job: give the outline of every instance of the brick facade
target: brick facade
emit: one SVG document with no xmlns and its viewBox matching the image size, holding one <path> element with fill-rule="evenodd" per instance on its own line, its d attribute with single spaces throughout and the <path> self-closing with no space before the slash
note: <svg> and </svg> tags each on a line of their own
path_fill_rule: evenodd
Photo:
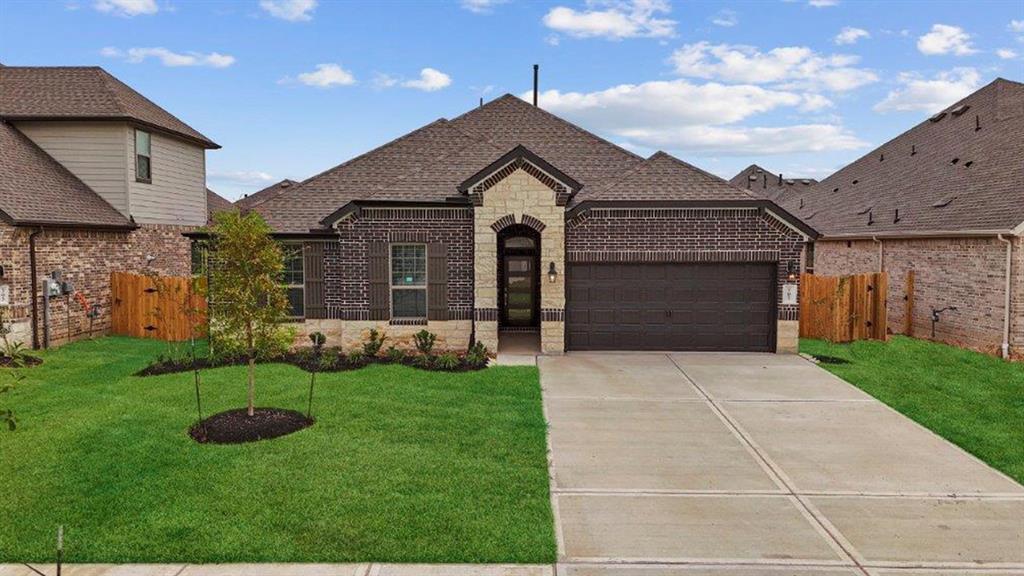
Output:
<svg viewBox="0 0 1024 576">
<path fill-rule="evenodd" d="M 164 275 L 187 275 L 190 271 L 190 241 L 181 235 L 192 228 L 166 225 L 145 225 L 134 231 L 94 231 L 79 229 L 45 229 L 36 236 L 36 251 L 39 303 L 39 343 L 43 341 L 42 318 L 42 279 L 57 269 L 91 304 L 100 304 L 101 315 L 92 326 L 94 335 L 106 335 L 110 326 L 110 274 L 115 271 L 140 272 L 146 268 L 146 255 L 156 257 L 149 267 Z M 33 230 L 0 224 L 0 264 L 6 269 L 0 284 L 9 284 L 11 296 L 10 311 L 15 321 L 14 334 L 16 340 L 31 344 L 31 293 L 29 255 L 29 236 Z M 68 298 L 59 296 L 50 301 L 50 346 L 59 345 L 75 339 L 89 336 L 89 322 L 80 304 L 72 299 L 70 303 L 71 323 L 69 337 L 68 320 Z"/>
<path fill-rule="evenodd" d="M 923 338 L 931 338 L 931 309 L 956 306 L 957 310 L 944 312 L 935 327 L 935 340 L 994 354 L 1000 354 L 1003 334 L 1006 244 L 994 238 L 942 238 L 938 239 L 884 239 L 880 244 L 871 240 L 841 241 L 820 241 L 816 243 L 814 269 L 818 275 L 846 275 L 884 270 L 889 274 L 888 307 L 889 332 L 904 333 L 906 318 L 906 278 L 910 269 L 915 271 L 913 336 Z M 1024 354 L 1024 240 L 1016 238 L 1012 269 L 1011 332 L 1011 352 L 1018 358 Z"/>
</svg>

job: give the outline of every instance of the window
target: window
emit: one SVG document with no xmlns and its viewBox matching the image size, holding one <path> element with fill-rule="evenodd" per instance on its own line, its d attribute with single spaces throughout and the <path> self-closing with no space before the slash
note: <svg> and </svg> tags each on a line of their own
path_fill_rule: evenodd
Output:
<svg viewBox="0 0 1024 576">
<path fill-rule="evenodd" d="M 284 258 L 284 268 L 282 274 L 282 283 L 286 289 L 289 306 L 288 316 L 295 318 L 304 318 L 304 267 L 303 246 L 299 244 L 287 244 L 282 246 Z"/>
<path fill-rule="evenodd" d="M 191 244 L 191 270 L 193 275 L 205 275 L 208 270 L 209 252 L 206 240 L 193 240 Z"/>
<path fill-rule="evenodd" d="M 422 245 L 395 244 L 391 246 L 391 298 L 392 304 L 391 317 L 401 319 L 421 319 L 427 317 L 426 264 L 426 246 Z"/>
<path fill-rule="evenodd" d="M 137 182 L 151 182 L 151 134 L 145 131 L 136 129 L 135 134 L 136 177 Z"/>
</svg>

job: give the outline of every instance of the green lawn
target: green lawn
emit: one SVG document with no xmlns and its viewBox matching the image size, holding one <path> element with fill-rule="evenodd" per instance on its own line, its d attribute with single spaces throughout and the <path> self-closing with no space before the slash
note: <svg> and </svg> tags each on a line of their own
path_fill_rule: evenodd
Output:
<svg viewBox="0 0 1024 576">
<path fill-rule="evenodd" d="M 863 341 L 838 346 L 817 340 L 801 340 L 800 351 L 815 355 L 828 355 L 850 360 L 849 364 L 820 364 L 826 369 L 841 377 L 1024 484 L 1024 364 L 1008 362 L 982 354 L 941 344 L 895 335 L 889 342 Z"/>
<path fill-rule="evenodd" d="M 0 432 L 0 562 L 50 560 L 56 525 L 65 525 L 67 562 L 391 561 L 402 562 L 553 562 L 556 557 L 538 373 L 534 367 L 499 367 L 459 374 L 425 372 L 402 366 L 381 366 L 318 376 L 313 427 L 282 438 L 243 445 L 197 445 L 185 433 L 196 417 L 191 373 L 142 378 L 129 376 L 165 349 L 162 343 L 124 338 L 107 338 L 74 344 L 46 354 L 44 365 L 24 371 L 30 378 L 2 400 L 15 410 L 20 422 L 15 433 Z M 257 405 L 305 410 L 308 374 L 288 365 L 260 365 L 257 369 Z M 203 372 L 205 414 L 245 405 L 245 367 L 230 367 Z"/>
</svg>

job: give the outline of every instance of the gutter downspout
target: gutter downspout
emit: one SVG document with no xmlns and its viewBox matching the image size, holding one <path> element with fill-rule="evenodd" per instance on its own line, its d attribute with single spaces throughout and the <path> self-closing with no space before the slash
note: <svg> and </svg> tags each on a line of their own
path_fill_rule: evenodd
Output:
<svg viewBox="0 0 1024 576">
<path fill-rule="evenodd" d="M 878 272 L 884 272 L 884 262 L 883 241 L 879 240 L 877 236 L 872 236 L 872 241 L 878 245 Z"/>
<path fill-rule="evenodd" d="M 1012 240 L 1005 238 L 1003 234 L 999 234 L 996 238 L 1000 241 L 1006 243 L 1005 289 L 1004 302 L 1004 319 L 1003 340 L 1001 345 L 1002 357 L 1009 360 L 1010 309 L 1011 299 L 1011 288 Z"/>
<path fill-rule="evenodd" d="M 36 248 L 36 236 L 43 232 L 41 227 L 32 231 L 29 235 L 29 255 L 31 294 L 31 307 L 32 347 L 35 351 L 39 349 L 38 327 L 38 284 L 37 271 Z"/>
</svg>

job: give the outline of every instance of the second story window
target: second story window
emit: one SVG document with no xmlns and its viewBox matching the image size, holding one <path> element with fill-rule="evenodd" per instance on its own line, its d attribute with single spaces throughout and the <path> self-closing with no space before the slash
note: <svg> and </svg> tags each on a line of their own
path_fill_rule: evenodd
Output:
<svg viewBox="0 0 1024 576">
<path fill-rule="evenodd" d="M 151 181 L 151 137 L 150 133 L 136 128 L 135 133 L 135 157 L 136 181 L 150 183 Z"/>
</svg>

